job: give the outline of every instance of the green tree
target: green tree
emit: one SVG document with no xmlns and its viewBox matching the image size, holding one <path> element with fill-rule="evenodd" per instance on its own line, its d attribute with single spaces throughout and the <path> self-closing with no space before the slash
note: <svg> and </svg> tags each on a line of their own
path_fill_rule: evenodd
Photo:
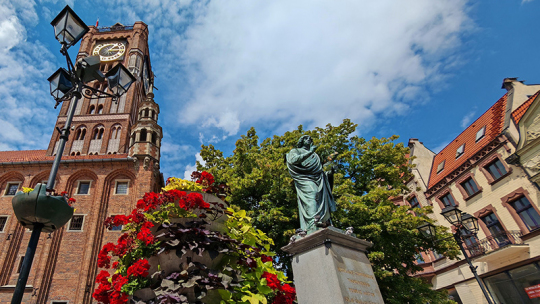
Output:
<svg viewBox="0 0 540 304">
<path fill-rule="evenodd" d="M 197 164 L 199 169 L 211 172 L 218 182 L 224 182 L 229 185 L 231 192 L 227 199 L 230 204 L 249 211 L 249 215 L 255 219 L 255 226 L 275 240 L 275 250 L 280 257 L 279 261 L 290 261 L 280 249 L 286 244 L 299 226 L 297 202 L 294 183 L 287 170 L 284 157 L 295 145 L 302 135 L 311 135 L 322 160 L 335 152 L 339 154 L 333 159 L 338 171 L 335 176 L 334 196 L 339 210 L 332 215 L 334 226 L 342 229 L 352 226 L 356 235 L 374 243 L 368 254 L 386 303 L 445 303 L 445 293 L 431 290 L 425 281 L 412 275 L 422 269 L 414 263 L 416 253 L 433 250 L 455 259 L 459 250 L 444 226 L 437 226 L 439 241 L 433 242 L 421 236 L 415 228 L 425 221 L 434 222 L 426 215 L 432 212 L 432 207 L 423 207 L 412 212 L 410 206 L 397 206 L 391 199 L 405 194 L 410 191 L 404 182 L 412 177 L 410 171 L 411 165 L 407 156 L 410 150 L 401 143 L 395 143 L 399 136 L 369 140 L 353 135 L 357 126 L 348 119 L 338 126 L 328 125 L 324 128 L 306 131 L 300 126 L 294 131 L 260 141 L 253 127 L 236 142 L 236 148 L 231 156 L 226 157 L 212 145 L 202 146 L 201 155 L 206 165 Z M 289 263 L 283 263 L 282 267 L 289 269 Z"/>
</svg>

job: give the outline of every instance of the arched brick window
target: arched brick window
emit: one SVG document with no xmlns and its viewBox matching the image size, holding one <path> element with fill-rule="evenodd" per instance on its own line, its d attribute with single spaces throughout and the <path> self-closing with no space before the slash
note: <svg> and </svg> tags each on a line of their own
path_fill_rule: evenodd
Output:
<svg viewBox="0 0 540 304">
<path fill-rule="evenodd" d="M 88 111 L 88 114 L 95 114 L 95 106 L 93 105 L 91 105 Z"/>
<path fill-rule="evenodd" d="M 97 109 L 97 114 L 102 114 L 103 112 L 103 105 L 100 104 Z"/>
</svg>

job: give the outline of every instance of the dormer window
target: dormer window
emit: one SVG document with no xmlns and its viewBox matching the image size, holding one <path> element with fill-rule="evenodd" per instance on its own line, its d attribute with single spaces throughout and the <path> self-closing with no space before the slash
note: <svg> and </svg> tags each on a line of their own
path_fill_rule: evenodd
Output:
<svg viewBox="0 0 540 304">
<path fill-rule="evenodd" d="M 464 150 L 465 144 L 463 144 L 457 148 L 456 153 L 456 159 L 460 157 L 464 152 Z"/>
<path fill-rule="evenodd" d="M 439 173 L 443 170 L 445 165 L 445 161 L 442 161 L 437 167 L 437 173 Z"/>
<path fill-rule="evenodd" d="M 476 142 L 477 142 L 484 137 L 485 133 L 486 126 L 483 126 L 476 134 Z"/>
</svg>

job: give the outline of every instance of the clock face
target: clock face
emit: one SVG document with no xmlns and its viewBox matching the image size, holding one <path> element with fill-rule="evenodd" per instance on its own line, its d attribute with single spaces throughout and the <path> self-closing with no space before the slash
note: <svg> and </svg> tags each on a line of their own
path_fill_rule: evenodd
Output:
<svg viewBox="0 0 540 304">
<path fill-rule="evenodd" d="M 100 61 L 111 61 L 119 59 L 124 55 L 125 51 L 125 44 L 121 42 L 109 42 L 107 43 L 101 43 L 96 46 L 93 51 L 93 56 L 100 56 Z"/>
</svg>

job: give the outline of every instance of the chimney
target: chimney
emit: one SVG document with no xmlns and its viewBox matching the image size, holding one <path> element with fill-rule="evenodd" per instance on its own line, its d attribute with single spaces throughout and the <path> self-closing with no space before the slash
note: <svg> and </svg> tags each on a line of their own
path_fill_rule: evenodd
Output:
<svg viewBox="0 0 540 304">
<path fill-rule="evenodd" d="M 518 78 L 516 77 L 512 77 L 508 78 L 504 78 L 501 89 L 507 89 L 505 90 L 510 91 L 513 87 L 515 82 L 523 83 L 525 81 L 518 81 Z"/>
</svg>

